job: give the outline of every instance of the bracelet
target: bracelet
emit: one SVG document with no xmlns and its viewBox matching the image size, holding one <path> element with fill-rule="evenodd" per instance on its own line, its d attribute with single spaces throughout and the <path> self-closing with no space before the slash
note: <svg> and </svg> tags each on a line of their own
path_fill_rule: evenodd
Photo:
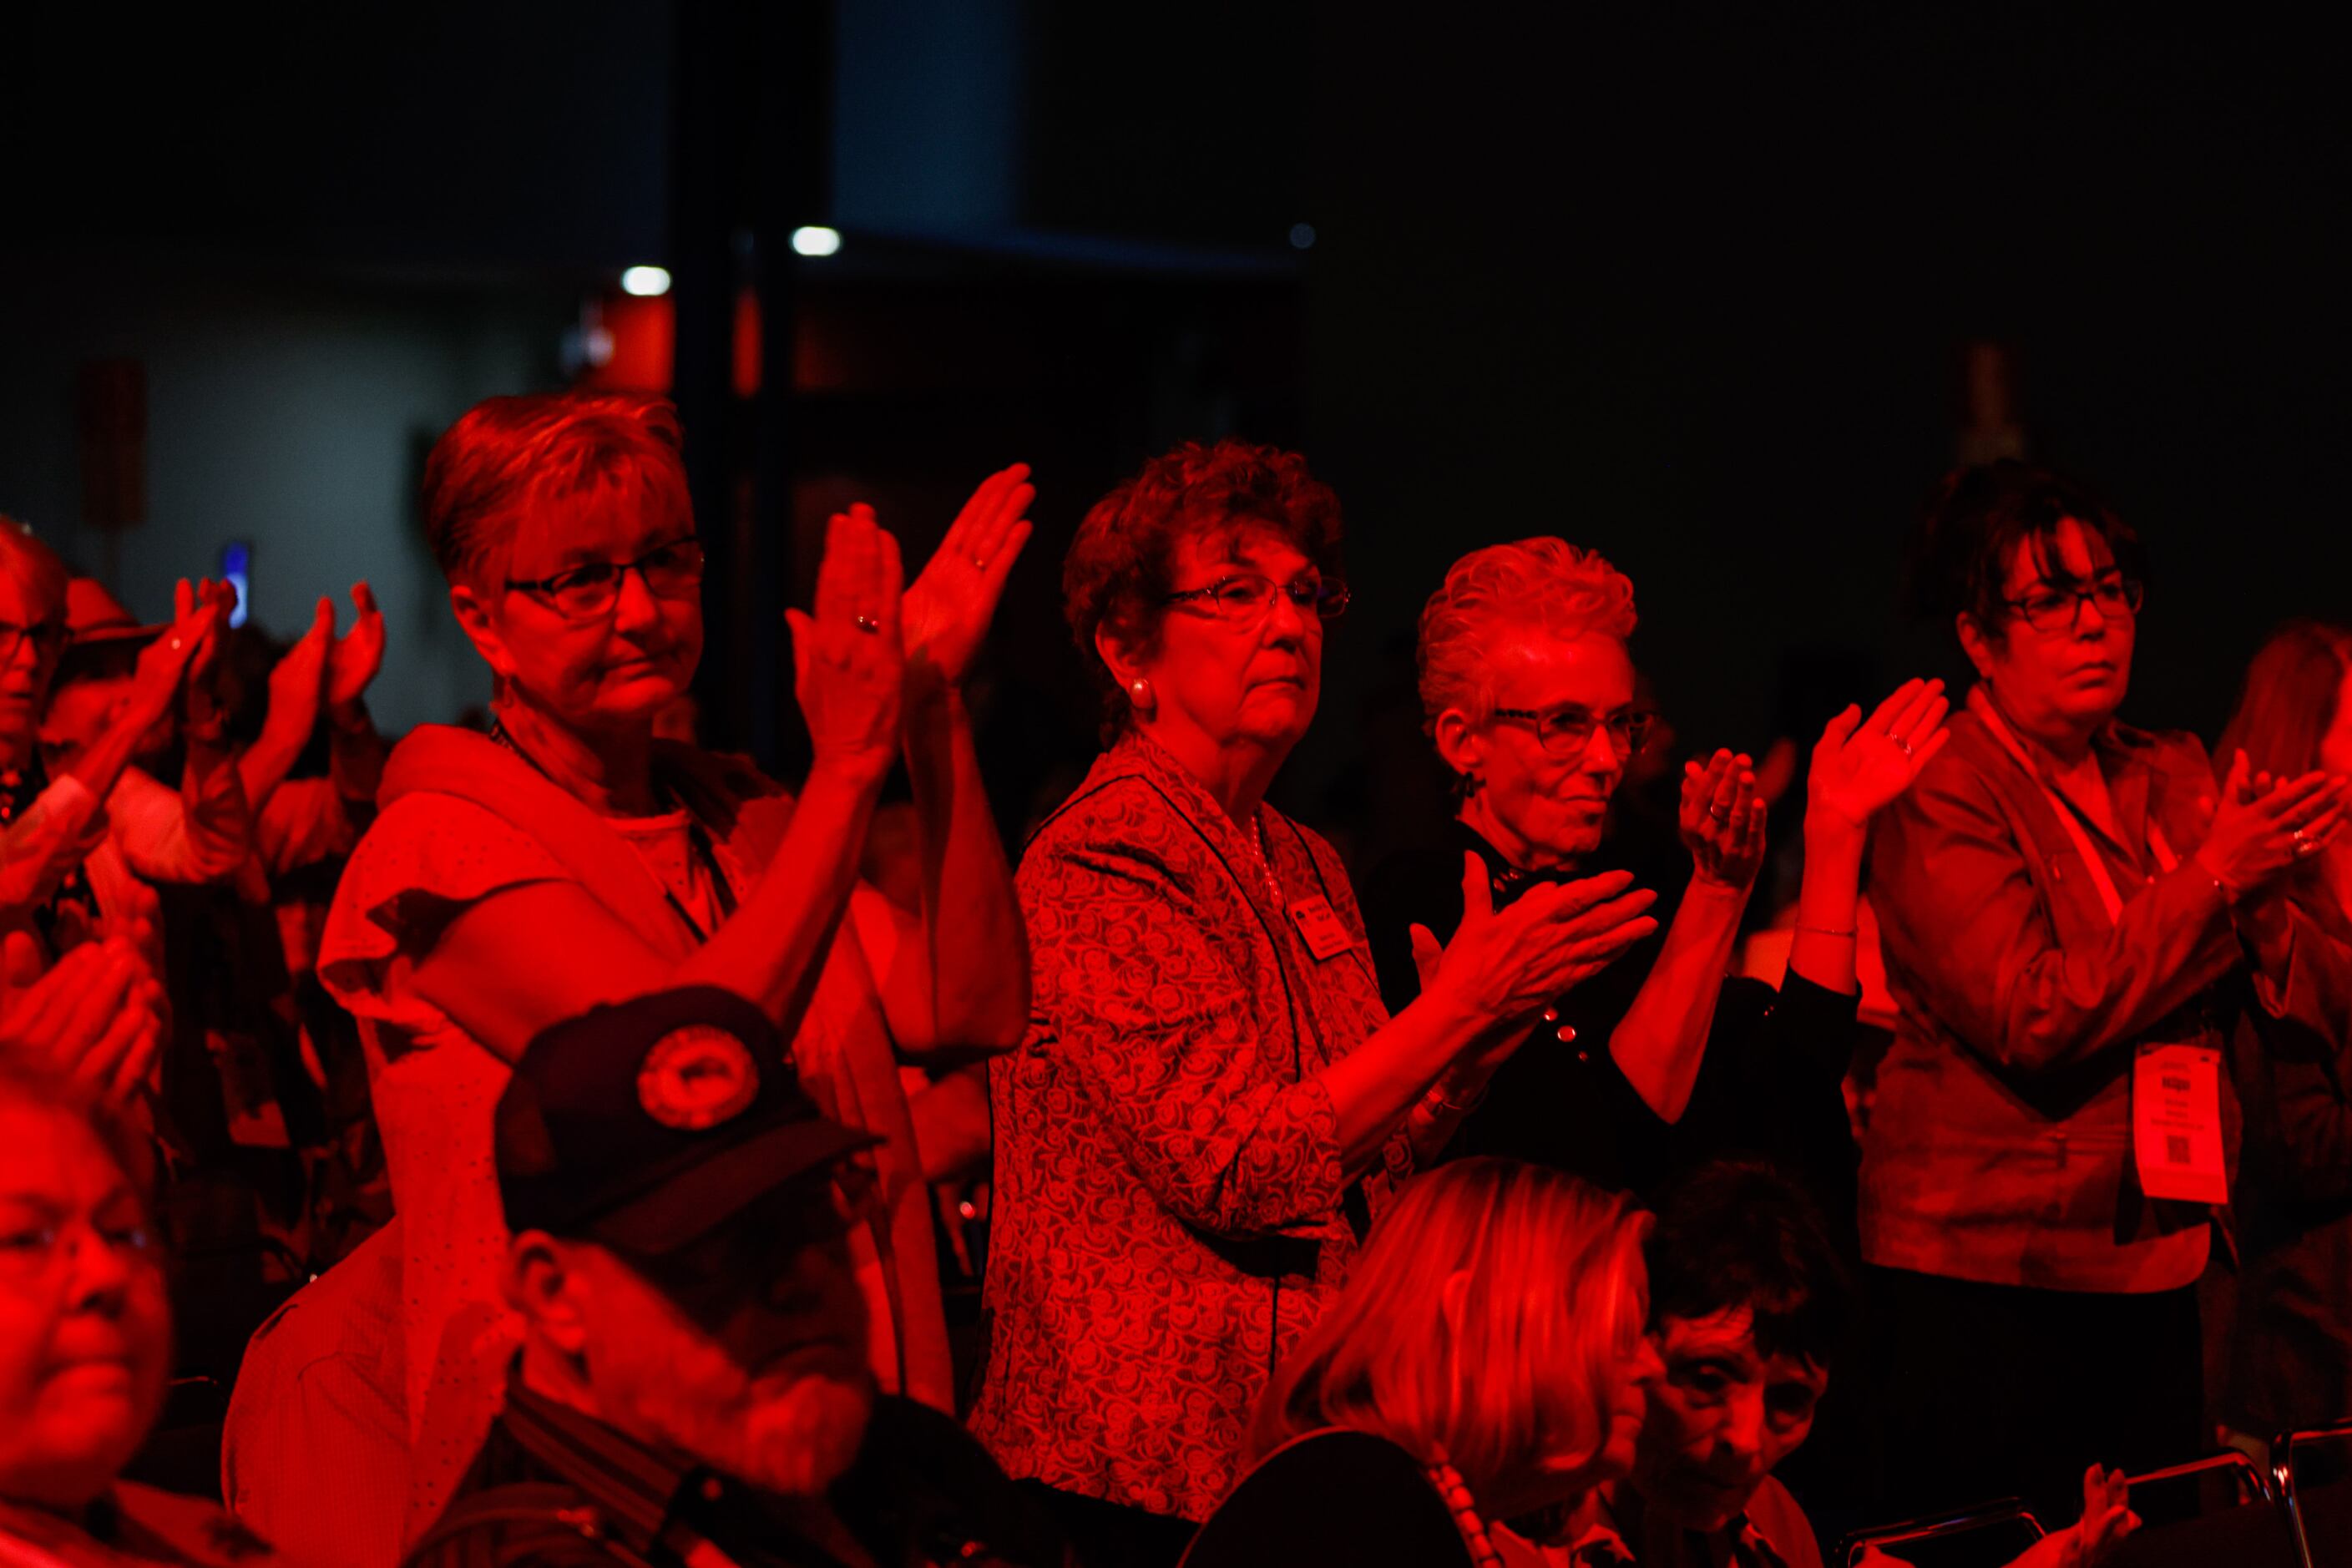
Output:
<svg viewBox="0 0 2352 1568">
<path fill-rule="evenodd" d="M 1807 932 L 1832 938 L 1850 940 L 1857 939 L 1859 930 L 1825 928 L 1800 923 L 1795 929 L 1801 932 Z"/>
</svg>

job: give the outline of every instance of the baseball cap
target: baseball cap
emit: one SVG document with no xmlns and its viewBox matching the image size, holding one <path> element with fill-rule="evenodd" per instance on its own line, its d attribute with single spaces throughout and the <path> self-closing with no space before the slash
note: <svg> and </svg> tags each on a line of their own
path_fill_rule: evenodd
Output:
<svg viewBox="0 0 2352 1568">
<path fill-rule="evenodd" d="M 883 1141 L 824 1117 L 803 1089 L 774 1026 L 758 1006 L 721 988 L 694 985 L 600 1006 L 540 1032 L 525 1050 L 495 1109 L 495 1161 L 508 1226 L 607 1243 L 628 1253 L 656 1257 L 688 1246 L 764 1195 Z"/>
</svg>

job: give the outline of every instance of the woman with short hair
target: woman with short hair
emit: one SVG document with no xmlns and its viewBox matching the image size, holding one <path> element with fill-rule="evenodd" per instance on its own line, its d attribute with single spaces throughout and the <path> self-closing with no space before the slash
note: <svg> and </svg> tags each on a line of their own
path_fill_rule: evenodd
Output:
<svg viewBox="0 0 2352 1568">
<path fill-rule="evenodd" d="M 1871 885 L 1899 1017 L 1862 1149 L 1862 1237 L 1880 1355 L 1889 1453 L 1902 1457 L 1917 1501 L 2022 1490 L 2030 1502 L 2058 1508 L 2088 1459 L 2135 1468 L 2193 1455 L 2202 1437 L 2197 1281 L 2208 1264 L 2210 1224 L 2226 1202 L 2227 1074 L 2220 1070 L 2231 1021 L 2245 1005 L 2341 1041 L 2352 957 L 2285 898 L 2290 872 L 2326 847 L 2343 821 L 2341 784 L 2316 767 L 2258 792 L 2242 757 L 2231 757 L 2219 789 L 2203 747 L 2188 733 L 2143 731 L 2121 722 L 2144 596 L 2144 553 L 2136 532 L 2086 488 L 2048 470 L 2009 459 L 1947 476 L 1927 508 L 1916 557 L 1921 608 L 1948 620 L 1978 676 L 1944 750 L 1874 829 Z"/>
<path fill-rule="evenodd" d="M 1546 998 L 1571 986 L 1651 928 L 1623 874 L 1546 890 L 1496 916 L 1478 895 L 1422 998 L 1392 1018 L 1381 1005 L 1349 879 L 1331 847 L 1264 799 L 1317 710 L 1327 627 L 1346 605 L 1338 500 L 1296 454 L 1229 440 L 1157 457 L 1088 511 L 1064 565 L 1066 614 L 1105 695 L 1108 744 L 1083 784 L 1032 838 L 1018 878 L 1034 964 L 1033 1022 L 1018 1051 L 991 1064 L 996 1199 L 985 1296 L 992 1329 L 973 1428 L 1012 1475 L 1041 1483 L 1090 1563 L 1170 1562 L 1229 1486 L 1252 1406 L 1275 1364 L 1298 1342 L 1342 1284 L 1377 1189 L 1432 1153 Z"/>
<path fill-rule="evenodd" d="M 1764 850 L 1764 815 L 1748 758 L 1724 751 L 1685 765 L 1678 824 L 1693 870 L 1665 931 L 1545 1009 L 1546 1027 L 1498 1073 L 1493 1094 L 1465 1120 L 1454 1150 L 1544 1162 L 1612 1189 L 1651 1190 L 1670 1173 L 1735 1147 L 1767 1152 L 1795 1166 L 1832 1200 L 1851 1184 L 1851 1148 L 1839 1087 L 1854 1039 L 1858 885 L 1867 822 L 1940 747 L 1945 703 L 1937 682 L 1908 681 L 1866 719 L 1853 706 L 1831 721 L 1814 752 L 1807 785 L 1804 877 L 1788 977 L 1780 987 L 1724 974 Z M 1417 993 L 1419 966 L 1401 937 L 1412 921 L 1445 934 L 1460 911 L 1451 869 L 1465 850 L 1477 857 L 1497 907 L 1537 887 L 1611 866 L 1610 806 L 1649 730 L 1628 646 L 1636 621 L 1633 584 L 1598 553 L 1552 537 L 1482 547 L 1455 562 L 1421 615 L 1418 658 L 1423 715 L 1437 752 L 1460 783 L 1460 807 L 1444 855 L 1404 857 L 1375 876 L 1376 947 L 1391 1005 Z"/>
<path fill-rule="evenodd" d="M 983 483 L 919 578 L 903 591 L 898 545 L 863 505 L 831 520 L 813 615 L 790 610 L 797 689 L 815 761 L 796 796 L 744 761 L 656 737 L 663 715 L 687 692 L 702 652 L 702 562 L 673 408 L 658 397 L 606 394 L 491 398 L 458 419 L 427 458 L 425 522 L 457 619 L 494 678 L 491 734 L 422 725 L 388 760 L 378 816 L 343 873 L 319 954 L 320 979 L 361 1022 L 400 1226 L 404 1374 L 393 1404 L 420 1433 L 448 1407 L 456 1436 L 418 1443 L 416 1510 L 436 1510 L 446 1461 L 467 1450 L 492 1385 L 478 1347 L 505 1343 L 508 1320 L 496 1284 L 506 1236 L 491 1167 L 491 1110 L 513 1059 L 541 1027 L 595 1005 L 686 983 L 717 984 L 761 1005 L 793 1043 L 791 1062 L 828 1113 L 880 1135 L 884 1201 L 854 1242 L 874 1322 L 874 1366 L 884 1385 L 950 1408 L 953 1395 L 924 1188 L 897 1073 L 897 1052 L 1009 1046 L 1026 1015 L 1025 958 L 1008 870 L 985 800 L 961 690 L 1028 529 L 1026 468 L 1007 468 Z M 883 775 L 904 754 L 920 816 L 919 912 L 886 905 L 856 879 Z M 254 1458 L 246 1472 L 285 1479 L 314 1443 L 278 1462 Z M 296 1497 L 315 1512 L 337 1484 L 328 1478 Z"/>
</svg>

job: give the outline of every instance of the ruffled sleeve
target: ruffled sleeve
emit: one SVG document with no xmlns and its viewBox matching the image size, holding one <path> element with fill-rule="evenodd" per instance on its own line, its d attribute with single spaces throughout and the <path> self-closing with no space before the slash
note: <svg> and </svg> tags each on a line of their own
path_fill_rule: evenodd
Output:
<svg viewBox="0 0 2352 1568">
<path fill-rule="evenodd" d="M 492 894 L 535 882 L 572 879 L 558 861 L 535 839 L 479 805 L 446 795 L 415 793 L 387 806 L 360 842 L 341 879 L 320 944 L 317 971 L 325 988 L 355 1016 L 416 1033 L 430 1032 L 446 1021 L 409 989 L 408 979 L 457 915 Z"/>
</svg>

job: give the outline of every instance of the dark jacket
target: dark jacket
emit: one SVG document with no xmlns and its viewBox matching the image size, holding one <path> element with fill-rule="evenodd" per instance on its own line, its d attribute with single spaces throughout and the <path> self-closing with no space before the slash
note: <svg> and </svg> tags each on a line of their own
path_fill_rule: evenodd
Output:
<svg viewBox="0 0 2352 1568">
<path fill-rule="evenodd" d="M 656 1450 L 578 1412 L 535 1395 L 516 1378 L 509 1386 L 506 1406 L 441 1519 L 411 1547 L 406 1568 L 684 1568 L 701 1542 L 713 1544 L 741 1568 L 838 1568 L 838 1559 L 796 1531 L 782 1500 L 674 1455 Z M 908 1399 L 879 1397 L 856 1462 L 828 1492 L 833 1512 L 885 1568 L 1064 1568 L 1066 1557 L 1055 1534 L 973 1441 L 950 1419 Z"/>
</svg>

